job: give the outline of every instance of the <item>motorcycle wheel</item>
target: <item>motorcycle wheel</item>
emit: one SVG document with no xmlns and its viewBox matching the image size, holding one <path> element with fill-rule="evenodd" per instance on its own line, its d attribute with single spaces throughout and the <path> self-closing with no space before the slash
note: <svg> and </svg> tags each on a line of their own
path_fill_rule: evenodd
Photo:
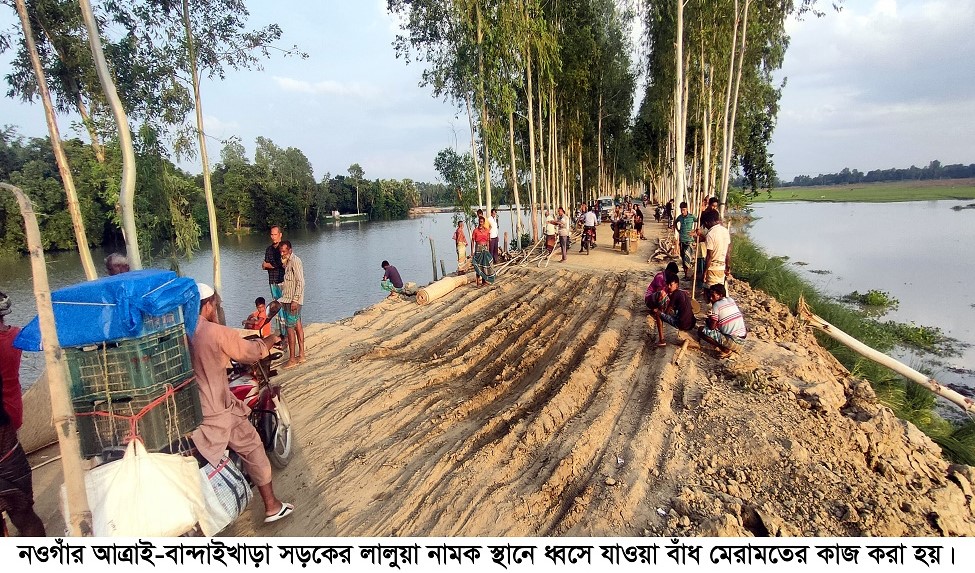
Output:
<svg viewBox="0 0 975 573">
<path fill-rule="evenodd" d="M 289 464 L 293 451 L 293 431 L 291 426 L 286 426 L 279 424 L 275 432 L 271 447 L 267 452 L 268 458 L 272 465 L 279 469 L 283 469 Z"/>
<path fill-rule="evenodd" d="M 281 396 L 276 397 L 276 408 L 275 417 L 277 422 L 271 442 L 270 447 L 267 448 L 267 454 L 270 461 L 276 468 L 283 469 L 288 465 L 293 454 L 294 448 L 292 422 L 289 409 Z"/>
</svg>

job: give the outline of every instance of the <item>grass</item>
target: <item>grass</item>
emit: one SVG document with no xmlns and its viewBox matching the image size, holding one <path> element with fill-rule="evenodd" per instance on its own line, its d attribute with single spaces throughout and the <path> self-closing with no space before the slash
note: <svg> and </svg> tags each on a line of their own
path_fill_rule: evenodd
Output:
<svg viewBox="0 0 975 573">
<path fill-rule="evenodd" d="M 975 199 L 975 179 L 954 179 L 952 180 L 907 181 L 808 187 L 785 187 L 773 189 L 770 196 L 766 193 L 761 193 L 751 201 L 757 203 L 772 201 L 852 202 L 892 202 L 942 200 L 964 200 Z"/>
<path fill-rule="evenodd" d="M 937 347 L 937 329 L 898 324 L 893 322 L 881 323 L 821 294 L 805 281 L 779 257 L 770 257 L 746 237 L 738 236 L 733 243 L 733 258 L 737 277 L 766 292 L 794 310 L 801 294 L 816 314 L 850 335 L 881 352 L 888 353 L 906 338 L 915 338 L 923 345 Z M 971 421 L 958 425 L 943 419 L 934 411 L 935 395 L 928 390 L 904 379 L 892 371 L 861 356 L 828 336 L 815 332 L 820 344 L 830 352 L 855 376 L 869 380 L 881 402 L 892 409 L 898 417 L 912 423 L 939 444 L 946 458 L 959 463 L 972 464 L 975 460 L 975 424 Z"/>
</svg>

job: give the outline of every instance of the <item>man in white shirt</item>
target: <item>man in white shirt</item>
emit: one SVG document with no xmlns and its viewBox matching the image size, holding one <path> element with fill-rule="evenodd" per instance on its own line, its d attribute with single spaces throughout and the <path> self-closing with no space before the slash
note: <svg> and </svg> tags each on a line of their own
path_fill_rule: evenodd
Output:
<svg viewBox="0 0 975 573">
<path fill-rule="evenodd" d="M 490 228 L 490 242 L 489 249 L 494 263 L 498 263 L 499 238 L 499 234 L 497 218 L 497 209 L 491 209 L 490 214 L 487 220 Z"/>
<path fill-rule="evenodd" d="M 583 205 L 584 212 L 583 217 L 584 232 L 591 228 L 592 239 L 593 237 L 592 246 L 595 246 L 595 238 L 596 236 L 595 231 L 598 224 L 598 219 L 594 210 L 589 210 Z"/>
<path fill-rule="evenodd" d="M 702 224 L 707 230 L 705 244 L 707 252 L 705 263 L 705 273 L 704 282 L 707 287 L 717 284 L 724 284 L 726 276 L 730 275 L 730 234 L 727 228 L 722 225 L 716 212 L 706 212 L 702 218 Z"/>
</svg>

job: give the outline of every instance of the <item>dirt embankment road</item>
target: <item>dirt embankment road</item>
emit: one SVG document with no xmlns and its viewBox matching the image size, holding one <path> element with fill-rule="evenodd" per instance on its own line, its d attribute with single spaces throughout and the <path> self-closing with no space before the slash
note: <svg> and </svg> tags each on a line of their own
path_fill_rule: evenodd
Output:
<svg viewBox="0 0 975 573">
<path fill-rule="evenodd" d="M 294 536 L 492 536 L 885 535 L 914 536 L 975 534 L 971 468 L 946 464 L 934 443 L 878 405 L 868 384 L 852 379 L 778 303 L 736 281 L 729 289 L 744 311 L 751 334 L 745 355 L 722 363 L 708 350 L 690 349 L 675 367 L 676 336 L 667 329 L 668 348 L 654 348 L 641 295 L 661 263 L 646 263 L 652 245 L 641 241 L 639 254 L 626 256 L 608 249 L 604 240 L 590 257 L 572 252 L 567 264 L 513 268 L 489 288 L 464 287 L 422 308 L 408 299 L 389 299 L 341 322 L 308 326 L 309 362 L 278 377 L 294 416 L 298 450 L 289 468 L 275 472 L 275 490 L 298 507 L 292 517 L 266 527 L 258 500 L 224 534 Z"/>
</svg>

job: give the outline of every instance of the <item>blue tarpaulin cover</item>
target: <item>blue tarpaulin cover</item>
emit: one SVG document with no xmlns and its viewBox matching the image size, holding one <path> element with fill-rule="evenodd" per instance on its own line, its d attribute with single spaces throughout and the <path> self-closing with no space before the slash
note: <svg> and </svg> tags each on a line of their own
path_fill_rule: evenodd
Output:
<svg viewBox="0 0 975 573">
<path fill-rule="evenodd" d="M 72 347 L 140 336 L 143 331 L 143 315 L 161 316 L 182 307 L 187 334 L 193 336 L 199 312 L 199 295 L 194 279 L 179 276 L 172 271 L 152 270 L 140 270 L 80 283 L 54 291 L 51 295 L 59 343 L 63 347 Z M 43 350 L 38 319 L 36 315 L 22 330 L 14 342 L 15 347 L 29 351 Z"/>
</svg>

